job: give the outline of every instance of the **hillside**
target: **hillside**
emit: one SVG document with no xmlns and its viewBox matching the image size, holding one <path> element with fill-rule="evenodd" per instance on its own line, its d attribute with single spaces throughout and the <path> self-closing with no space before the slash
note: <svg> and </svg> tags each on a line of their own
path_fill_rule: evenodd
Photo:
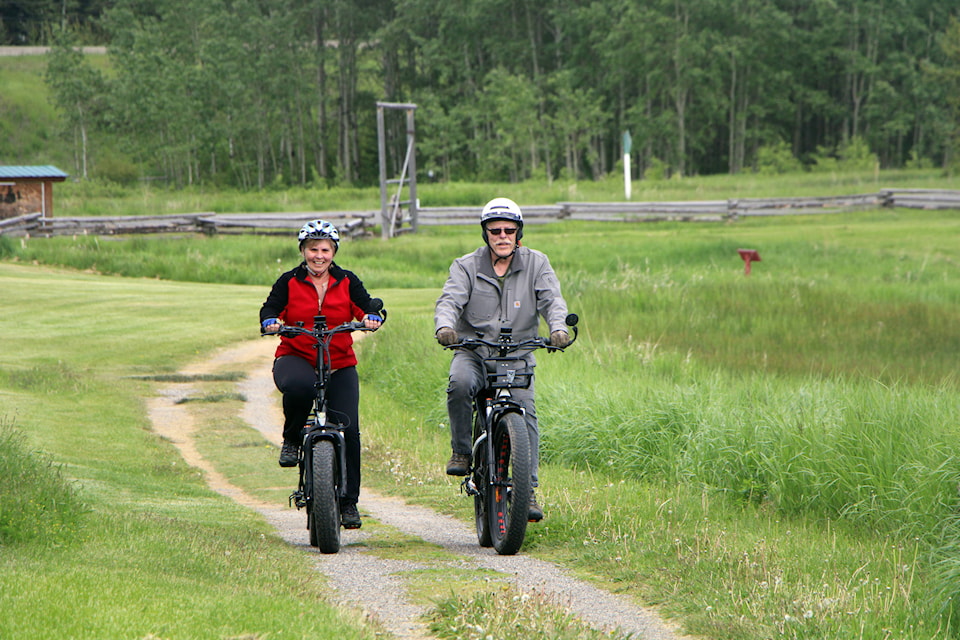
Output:
<svg viewBox="0 0 960 640">
<path fill-rule="evenodd" d="M 16 56 L 0 56 L 0 85 L 5 89 L 0 95 L 0 139 L 3 143 L 0 147 L 0 164 L 53 164 L 68 170 L 73 169 L 72 150 L 66 138 L 56 109 L 48 100 L 48 90 L 42 78 L 47 63 L 44 55 L 20 55 Z"/>
</svg>

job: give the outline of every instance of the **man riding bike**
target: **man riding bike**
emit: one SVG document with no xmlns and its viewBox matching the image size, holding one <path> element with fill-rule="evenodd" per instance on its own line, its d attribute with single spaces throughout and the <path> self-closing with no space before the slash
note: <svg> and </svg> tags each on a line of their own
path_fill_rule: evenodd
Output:
<svg viewBox="0 0 960 640">
<path fill-rule="evenodd" d="M 541 315 L 549 327 L 551 344 L 563 348 L 571 342 L 564 319 L 568 313 L 558 280 L 545 253 L 520 245 L 523 234 L 522 209 L 512 200 L 500 197 L 489 201 L 483 208 L 480 221 L 484 246 L 453 261 L 447 280 L 435 307 L 435 334 L 439 343 L 446 346 L 456 343 L 461 337 L 477 337 L 495 341 L 503 324 L 512 327 L 513 339 L 520 340 L 536 337 Z M 487 354 L 480 348 L 476 351 L 456 350 L 451 363 L 447 393 L 447 404 L 451 433 L 452 454 L 446 466 L 447 475 L 464 476 L 469 475 L 471 462 L 472 400 L 485 383 L 483 359 Z M 532 478 L 532 487 L 538 487 L 539 431 L 535 405 L 533 378 L 528 389 L 514 390 L 514 398 L 522 404 L 530 441 Z M 528 520 L 537 521 L 543 519 L 543 512 L 532 492 Z M 532 352 L 524 357 L 532 371 L 536 362 Z"/>
</svg>

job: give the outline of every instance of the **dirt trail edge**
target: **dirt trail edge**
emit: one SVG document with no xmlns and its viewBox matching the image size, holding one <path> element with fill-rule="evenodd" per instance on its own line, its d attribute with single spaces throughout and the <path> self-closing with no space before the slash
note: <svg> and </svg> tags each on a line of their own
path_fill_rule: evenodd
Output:
<svg viewBox="0 0 960 640">
<path fill-rule="evenodd" d="M 341 553 L 325 556 L 309 546 L 304 514 L 290 507 L 258 501 L 234 485 L 199 454 L 194 442 L 194 424 L 187 405 L 176 401 L 197 392 L 193 383 L 163 384 L 159 396 L 147 400 L 153 430 L 176 445 L 187 463 L 202 471 L 210 488 L 263 515 L 285 541 L 315 555 L 318 569 L 327 575 L 341 602 L 359 608 L 396 638 L 411 639 L 433 638 L 421 617 L 427 608 L 406 599 L 403 574 L 420 568 L 416 563 L 386 559 L 364 552 L 363 545 L 351 544 L 363 539 L 364 529 L 343 531 Z M 504 556 L 478 546 L 474 527 L 426 508 L 405 504 L 402 500 L 379 495 L 363 487 L 359 506 L 362 514 L 442 547 L 461 558 L 464 563 L 496 571 L 521 591 L 540 593 L 566 607 L 569 611 L 593 627 L 610 631 L 618 629 L 639 640 L 676 640 L 683 637 L 653 612 L 577 579 L 557 565 L 522 555 Z M 282 418 L 271 372 L 274 341 L 256 339 L 221 351 L 206 361 L 194 364 L 181 371 L 187 375 L 209 374 L 227 366 L 247 372 L 247 377 L 237 384 L 246 401 L 241 417 L 279 447 Z"/>
</svg>

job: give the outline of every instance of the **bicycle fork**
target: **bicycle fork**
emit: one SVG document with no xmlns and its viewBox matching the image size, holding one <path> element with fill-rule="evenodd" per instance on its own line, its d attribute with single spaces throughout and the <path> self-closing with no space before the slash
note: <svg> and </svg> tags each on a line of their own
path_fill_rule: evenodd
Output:
<svg viewBox="0 0 960 640">
<path fill-rule="evenodd" d="M 493 484 L 490 480 L 492 476 L 490 472 L 495 466 L 495 453 L 492 449 L 492 444 L 489 437 L 490 431 L 497 422 L 508 412 L 515 412 L 524 415 L 526 410 L 517 403 L 508 399 L 506 403 L 488 404 L 485 408 L 484 426 L 474 443 L 472 453 L 473 467 L 461 483 L 461 491 L 470 496 L 481 495 L 482 490 L 488 490 Z M 491 485 L 487 487 L 478 487 L 474 479 L 473 471 L 478 460 L 484 460 L 488 469 L 487 478 Z"/>
<path fill-rule="evenodd" d="M 341 428 L 336 425 L 325 425 L 323 426 L 310 428 L 304 436 L 299 474 L 298 489 L 290 495 L 288 501 L 291 506 L 296 506 L 297 510 L 309 506 L 312 498 L 310 494 L 313 483 L 313 449 L 316 442 L 320 440 L 330 440 L 333 444 L 337 456 L 339 476 L 337 483 L 337 498 L 341 499 L 345 496 L 347 480 L 346 473 L 346 454 L 345 439 Z"/>
<path fill-rule="evenodd" d="M 472 457 L 475 466 L 476 461 L 482 459 L 488 461 L 485 463 L 489 465 L 490 457 L 487 444 L 488 441 L 486 429 L 474 442 Z M 470 496 L 475 496 L 480 495 L 480 490 L 477 486 L 473 476 L 473 470 L 471 467 L 470 471 L 461 483 L 461 491 Z"/>
</svg>

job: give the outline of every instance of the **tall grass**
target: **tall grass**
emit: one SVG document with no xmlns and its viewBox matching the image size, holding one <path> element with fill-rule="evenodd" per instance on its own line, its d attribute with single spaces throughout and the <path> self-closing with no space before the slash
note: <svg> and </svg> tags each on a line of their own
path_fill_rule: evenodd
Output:
<svg viewBox="0 0 960 640">
<path fill-rule="evenodd" d="M 648 352 L 616 358 L 617 344 L 595 348 L 593 335 L 562 353 L 539 358 L 538 399 L 544 464 L 539 492 L 548 519 L 529 530 L 525 551 L 573 565 L 618 589 L 656 603 L 683 619 L 688 632 L 716 638 L 790 637 L 799 638 L 948 638 L 956 634 L 942 608 L 957 597 L 954 520 L 957 504 L 956 392 L 909 385 L 894 390 L 866 380 L 775 375 L 745 376 L 704 365 L 694 355 Z M 375 483 L 470 518 L 471 503 L 440 475 L 449 447 L 443 392 L 449 355 L 424 338 L 431 330 L 429 309 L 390 325 L 363 349 L 367 459 L 377 470 Z"/>
<path fill-rule="evenodd" d="M 955 276 L 960 250 L 955 240 L 960 223 L 952 213 L 880 211 L 776 220 L 743 220 L 730 225 L 560 223 L 529 228 L 525 243 L 550 254 L 571 307 L 582 317 L 580 341 L 565 353 L 540 358 L 538 390 L 550 516 L 529 538 L 532 549 L 545 548 L 611 580 L 643 581 L 652 598 L 666 599 L 690 620 L 714 637 L 852 637 L 854 620 L 869 628 L 864 637 L 882 637 L 885 624 L 907 638 L 948 637 L 955 625 L 939 615 L 960 600 L 955 553 L 958 471 L 957 333 L 960 293 Z M 391 315 L 384 330 L 363 347 L 362 373 L 375 431 L 367 437 L 370 455 L 410 491 L 428 491 L 433 504 L 443 492 L 425 469 L 439 466 L 448 438 L 443 398 L 449 356 L 432 341 L 432 307 L 450 260 L 478 245 L 480 235 L 472 228 L 425 230 L 385 243 L 378 240 L 344 243 L 337 261 L 361 275 L 371 292 L 384 297 Z M 151 238 L 98 240 L 60 238 L 28 241 L 13 248 L 16 259 L 129 275 L 258 284 L 244 292 L 263 297 L 278 271 L 297 262 L 293 243 L 283 238 Z M 712 599 L 677 593 L 641 568 L 699 588 Z M 738 247 L 756 248 L 763 258 L 746 278 Z M 805 544 L 833 545 L 824 558 L 801 557 Z M 243 304 L 254 328 L 256 299 Z M 803 620 L 812 620 L 802 631 L 784 619 Z M 765 533 L 732 533 L 733 524 Z M 138 262 L 154 265 L 149 273 L 135 271 Z M 637 514 L 617 511 L 625 501 Z"/>
<path fill-rule="evenodd" d="M 649 344 L 619 343 L 591 326 L 593 305 L 586 296 L 580 300 L 584 329 L 582 340 L 562 356 L 542 358 L 551 382 L 539 386 L 539 411 L 545 424 L 542 443 L 544 460 L 568 467 L 597 470 L 616 478 L 642 479 L 661 485 L 691 484 L 788 515 L 847 520 L 872 530 L 939 543 L 943 522 L 960 508 L 960 441 L 955 436 L 960 417 L 956 386 L 904 382 L 888 385 L 852 374 L 831 377 L 787 372 L 746 373 L 714 364 L 694 350 L 679 353 Z M 391 330 L 371 347 L 370 384 L 403 396 L 429 426 L 446 423 L 442 391 L 446 376 L 446 355 L 426 340 L 432 329 L 427 312 L 418 318 L 398 317 L 391 320 Z M 417 362 L 417 376 L 410 376 L 408 363 Z"/>
<path fill-rule="evenodd" d="M 692 484 L 789 515 L 851 521 L 870 530 L 888 532 L 903 538 L 921 538 L 934 545 L 941 541 L 943 523 L 960 508 L 960 449 L 955 426 L 960 418 L 954 391 L 913 386 L 891 388 L 869 381 L 807 379 L 791 380 L 768 376 L 731 377 L 717 374 L 689 377 L 686 381 L 667 384 L 661 372 L 635 373 L 629 394 L 615 387 L 616 376 L 602 374 L 576 387 L 568 381 L 541 391 L 544 417 L 552 427 L 544 433 L 544 458 L 570 467 L 602 469 L 614 477 L 641 478 L 660 484 Z M 572 397 L 589 398 L 589 402 L 569 402 Z"/>
<path fill-rule="evenodd" d="M 4 479 L 0 487 L 0 546 L 32 542 L 54 546 L 68 544 L 78 532 L 85 508 L 74 487 L 63 475 L 62 469 L 40 452 L 29 447 L 23 434 L 7 423 L 8 418 L 0 415 L 0 476 Z"/>
</svg>

